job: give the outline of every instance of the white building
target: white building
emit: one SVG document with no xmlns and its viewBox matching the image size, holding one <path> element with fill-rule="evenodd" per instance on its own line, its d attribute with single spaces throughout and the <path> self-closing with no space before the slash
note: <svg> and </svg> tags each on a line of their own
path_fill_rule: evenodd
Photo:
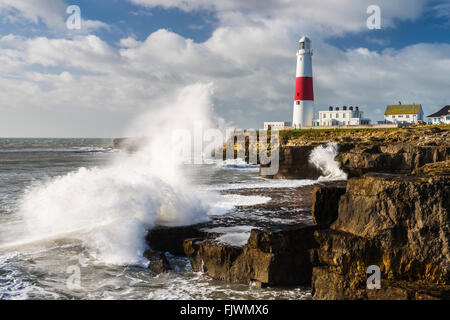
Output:
<svg viewBox="0 0 450 320">
<path fill-rule="evenodd" d="M 355 107 L 351 106 L 350 107 L 344 106 L 341 108 L 338 107 L 334 108 L 330 106 L 328 111 L 319 111 L 319 118 L 314 120 L 313 121 L 313 126 L 349 126 L 366 125 L 370 124 L 371 120 L 363 117 L 363 112 L 359 110 L 358 106 Z"/>
<path fill-rule="evenodd" d="M 388 105 L 385 112 L 384 117 L 386 123 L 411 123 L 409 124 L 417 123 L 424 120 L 424 116 L 421 104 L 416 104 L 402 105 L 400 101 L 397 105 Z"/>
<path fill-rule="evenodd" d="M 288 129 L 291 129 L 292 123 L 290 122 L 264 122 L 264 130 L 272 130 L 276 131 Z"/>
<path fill-rule="evenodd" d="M 442 123 L 446 124 L 450 124 L 450 105 L 447 105 L 437 112 L 426 117 L 429 118 L 430 118 L 432 122 L 432 124 L 440 124 Z"/>
</svg>

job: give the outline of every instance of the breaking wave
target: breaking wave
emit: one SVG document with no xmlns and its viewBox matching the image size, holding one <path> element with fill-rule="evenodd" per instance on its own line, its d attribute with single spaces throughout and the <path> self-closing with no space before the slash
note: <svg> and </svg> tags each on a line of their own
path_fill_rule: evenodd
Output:
<svg viewBox="0 0 450 320">
<path fill-rule="evenodd" d="M 337 143 L 327 143 L 329 144 L 319 146 L 313 149 L 310 156 L 309 161 L 317 168 L 321 170 L 323 174 L 318 180 L 322 181 L 326 181 L 347 180 L 347 174 L 341 168 L 339 162 L 335 160 L 335 159 L 338 154 L 338 147 Z"/>
<path fill-rule="evenodd" d="M 135 123 L 131 134 L 150 137 L 149 142 L 134 154 L 117 153 L 114 161 L 104 167 L 83 168 L 65 175 L 34 184 L 28 188 L 21 200 L 19 212 L 23 218 L 24 239 L 14 239 L 18 244 L 54 238 L 72 238 L 81 240 L 89 251 L 102 262 L 123 265 L 146 263 L 142 255 L 146 248 L 145 237 L 147 230 L 156 225 L 188 225 L 208 220 L 208 215 L 211 205 L 208 194 L 197 194 L 189 181 L 185 178 L 181 169 L 180 157 L 173 157 L 173 130 L 182 128 L 188 130 L 194 121 L 201 121 L 206 126 L 212 126 L 213 117 L 211 98 L 211 85 L 198 84 L 184 88 L 175 101 L 166 107 L 142 116 Z"/>
</svg>

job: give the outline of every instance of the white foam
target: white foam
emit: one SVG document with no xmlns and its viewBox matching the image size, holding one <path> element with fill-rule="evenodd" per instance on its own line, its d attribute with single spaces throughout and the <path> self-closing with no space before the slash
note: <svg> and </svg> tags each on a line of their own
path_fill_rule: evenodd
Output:
<svg viewBox="0 0 450 320">
<path fill-rule="evenodd" d="M 251 189 L 279 188 L 296 188 L 304 186 L 311 185 L 318 182 L 314 180 L 298 180 L 272 179 L 256 178 L 253 182 L 237 183 L 227 184 L 208 186 L 203 189 L 210 190 L 228 190 Z"/>
<path fill-rule="evenodd" d="M 323 175 L 317 180 L 323 181 L 346 180 L 348 175 L 341 169 L 339 162 L 335 160 L 335 159 L 338 154 L 338 147 L 337 143 L 329 143 L 326 145 L 321 145 L 313 149 L 310 156 L 309 160 L 314 166 L 322 171 Z"/>
<path fill-rule="evenodd" d="M 226 195 L 218 195 L 216 201 L 212 204 L 210 209 L 208 213 L 210 215 L 223 215 L 229 213 L 234 210 L 238 206 L 251 206 L 268 203 L 271 199 L 270 197 L 258 196 L 248 196 L 233 194 L 228 194 Z"/>
<path fill-rule="evenodd" d="M 256 228 L 252 226 L 235 226 L 231 227 L 223 227 L 211 228 L 204 231 L 215 233 L 221 233 L 221 235 L 214 240 L 231 245 L 236 246 L 243 246 L 247 243 L 252 229 Z"/>
<path fill-rule="evenodd" d="M 219 165 L 222 169 L 241 170 L 254 171 L 258 172 L 259 170 L 259 165 L 254 165 L 246 163 L 243 159 L 238 158 L 236 159 L 230 159 L 223 161 L 218 162 L 217 165 Z"/>
<path fill-rule="evenodd" d="M 63 237 L 80 239 L 93 254 L 103 262 L 117 264 L 143 264 L 142 254 L 146 247 L 145 238 L 148 229 L 155 225 L 164 225 L 171 226 L 192 224 L 208 220 L 207 214 L 210 209 L 209 197 L 199 197 L 180 169 L 180 157 L 173 157 L 172 131 L 181 128 L 192 131 L 192 122 L 199 120 L 208 127 L 212 114 L 211 85 L 193 85 L 182 90 L 176 100 L 165 108 L 161 108 L 140 118 L 130 136 L 149 136 L 148 144 L 132 155 L 117 153 L 114 161 L 107 166 L 100 168 L 83 168 L 65 175 L 43 182 L 36 183 L 27 190 L 21 200 L 19 212 L 23 219 L 27 237 L 23 239 L 14 239 L 16 243 L 24 244 L 28 241 L 41 241 L 46 238 Z"/>
</svg>

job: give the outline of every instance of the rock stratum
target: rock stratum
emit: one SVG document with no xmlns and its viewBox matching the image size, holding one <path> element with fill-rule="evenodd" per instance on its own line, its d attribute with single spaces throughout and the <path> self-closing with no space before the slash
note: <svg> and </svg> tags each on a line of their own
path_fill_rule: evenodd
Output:
<svg viewBox="0 0 450 320">
<path fill-rule="evenodd" d="M 341 165 L 342 169 L 348 173 L 349 177 L 356 177 L 371 172 L 386 173 L 409 174 L 426 164 L 450 160 L 450 129 L 435 127 L 412 127 L 397 129 L 358 129 L 290 131 L 280 132 L 280 158 L 279 171 L 271 178 L 298 179 L 316 179 L 321 176 L 322 172 L 309 162 L 309 156 L 314 148 L 325 143 L 334 142 L 339 146 L 339 152 L 336 159 Z"/>
<path fill-rule="evenodd" d="M 228 245 L 218 242 L 213 239 L 188 239 L 184 241 L 185 253 L 189 258 L 194 271 L 203 272 L 215 279 L 238 283 L 255 283 L 262 287 L 278 285 L 310 285 L 312 268 L 309 254 L 309 250 L 316 247 L 313 236 L 316 226 L 300 225 L 299 226 L 279 228 L 267 228 L 263 230 L 253 229 L 247 244 L 242 247 Z"/>
<path fill-rule="evenodd" d="M 450 160 L 438 164 L 427 165 L 414 175 L 407 176 L 372 174 L 348 180 L 345 193 L 339 188 L 334 189 L 335 197 L 330 197 L 322 203 L 315 203 L 319 208 L 314 212 L 315 220 L 324 222 L 314 235 L 319 247 L 313 250 L 312 257 L 313 266 L 312 281 L 313 299 L 450 299 L 450 254 L 449 250 L 450 232 Z M 367 270 L 370 265 L 379 266 L 381 273 L 381 288 L 369 290 L 367 286 Z M 330 212 L 331 202 L 335 203 L 338 213 Z M 323 193 L 322 187 L 318 187 L 314 193 Z M 332 189 L 327 193 L 334 193 Z"/>
<path fill-rule="evenodd" d="M 170 267 L 157 251 L 167 251 L 188 257 L 194 271 L 203 272 L 214 279 L 239 283 L 256 283 L 262 287 L 271 286 L 302 285 L 311 287 L 313 299 L 450 299 L 450 255 L 449 251 L 450 229 L 450 129 L 433 127 L 387 130 L 353 130 L 280 133 L 280 172 L 272 178 L 315 179 L 321 175 L 308 161 L 310 152 L 317 146 L 329 142 L 336 142 L 340 148 L 336 159 L 350 178 L 345 182 L 320 184 L 301 195 L 310 197 L 312 221 L 288 226 L 265 225 L 251 231 L 248 242 L 242 246 L 234 246 L 217 241 L 217 235 L 205 231 L 205 225 L 171 228 L 159 228 L 151 230 L 147 238 L 150 247 L 156 251 L 150 254 L 150 268 L 158 273 Z M 380 271 L 381 281 L 379 289 L 368 289 L 368 266 L 377 266 Z"/>
</svg>

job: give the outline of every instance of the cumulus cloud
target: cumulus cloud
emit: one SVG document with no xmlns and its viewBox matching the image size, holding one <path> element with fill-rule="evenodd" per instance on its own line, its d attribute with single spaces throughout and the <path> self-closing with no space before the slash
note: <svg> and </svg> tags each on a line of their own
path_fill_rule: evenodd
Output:
<svg viewBox="0 0 450 320">
<path fill-rule="evenodd" d="M 432 9 L 437 17 L 447 19 L 450 24 L 450 3 L 449 3 L 446 1 L 438 1 L 433 7 Z"/>
<path fill-rule="evenodd" d="M 0 13 L 5 16 L 13 16 L 12 21 L 19 21 L 21 18 L 32 22 L 36 24 L 41 21 L 51 27 L 60 29 L 64 23 L 63 18 L 66 7 L 61 0 L 36 0 L 32 1 L 22 0 L 0 0 Z"/>
<path fill-rule="evenodd" d="M 317 110 L 332 105 L 360 105 L 371 119 L 381 119 L 385 105 L 396 101 L 423 103 L 426 112 L 432 111 L 445 104 L 446 78 L 450 71 L 450 46 L 446 44 L 418 44 L 398 50 L 388 49 L 379 53 L 365 48 L 341 50 L 326 43 L 327 36 L 341 32 L 356 31 L 365 26 L 365 8 L 359 12 L 347 4 L 340 7 L 329 1 L 332 10 L 319 9 L 317 2 L 279 0 L 280 7 L 275 7 L 275 0 L 267 2 L 267 8 L 255 3 L 251 11 L 251 1 L 236 1 L 218 2 L 212 6 L 209 1 L 189 1 L 189 6 L 180 1 L 129 0 L 150 7 L 158 5 L 186 10 L 215 9 L 220 16 L 220 23 L 209 39 L 200 43 L 164 29 L 157 30 L 141 42 L 131 36 L 123 39 L 115 46 L 94 35 L 80 35 L 69 38 L 23 37 L 8 35 L 0 39 L 0 111 L 29 118 L 30 124 L 37 115 L 43 123 L 35 135 L 94 136 L 117 136 L 133 116 L 147 110 L 156 110 L 181 87 L 197 82 L 214 82 L 216 111 L 223 117 L 241 127 L 261 127 L 264 120 L 291 120 L 295 74 L 297 39 L 303 34 L 311 35 L 315 52 L 313 59 Z M 414 19 L 419 14 L 424 1 L 400 5 L 401 11 L 388 0 L 385 4 L 386 18 Z M 0 135 L 13 135 L 28 126 L 20 124 L 16 130 L 7 117 L 0 117 Z M 306 19 L 295 19 L 296 14 L 287 9 L 297 8 Z M 305 4 L 301 11 L 297 3 Z"/>
<path fill-rule="evenodd" d="M 393 26 L 395 19 L 403 20 L 416 19 L 423 11 L 424 7 L 428 0 L 418 0 L 414 1 L 404 0 L 379 0 L 375 3 L 371 0 L 339 0 L 323 0 L 319 1 L 303 0 L 268 0 L 264 1 L 256 0 L 225 0 L 221 1 L 199 0 L 128 0 L 133 3 L 150 8 L 159 6 L 165 8 L 177 8 L 185 11 L 206 10 L 215 11 L 223 24 L 247 24 L 250 20 L 270 19 L 294 22 L 301 21 L 307 24 L 312 24 L 316 28 L 331 34 L 339 34 L 350 31 L 355 32 L 366 28 L 366 9 L 371 5 L 375 4 L 381 7 L 383 27 Z"/>
<path fill-rule="evenodd" d="M 14 23 L 22 23 L 26 21 L 36 24 L 42 23 L 55 33 L 68 32 L 65 20 L 68 16 L 66 12 L 68 5 L 61 0 L 0 0 L 0 14 L 7 22 Z M 82 20 L 82 29 L 78 30 L 77 33 L 87 34 L 95 30 L 103 28 L 108 29 L 109 27 L 106 23 L 94 20 Z"/>
</svg>

